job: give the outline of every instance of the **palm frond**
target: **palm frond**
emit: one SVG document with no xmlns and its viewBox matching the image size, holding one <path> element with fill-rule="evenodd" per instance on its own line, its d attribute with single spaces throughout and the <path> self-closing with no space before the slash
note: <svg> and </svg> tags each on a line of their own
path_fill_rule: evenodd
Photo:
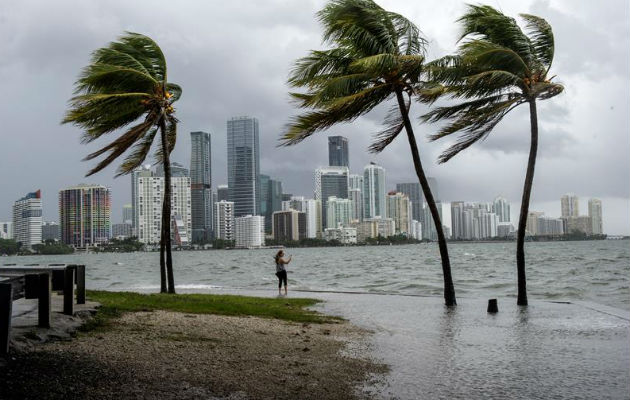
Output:
<svg viewBox="0 0 630 400">
<path fill-rule="evenodd" d="M 511 110 L 525 101 L 522 97 L 508 97 L 507 99 L 500 101 L 485 99 L 476 100 L 477 104 L 470 104 L 466 107 L 460 107 L 458 111 L 450 110 L 449 114 L 452 121 L 438 131 L 438 133 L 428 137 L 433 141 L 458 132 L 460 133 L 455 144 L 450 147 L 439 156 L 438 163 L 444 163 L 448 161 L 456 155 L 478 141 L 485 139 L 490 132 L 502 119 Z M 448 110 L 442 110 L 438 112 L 446 113 Z M 484 105 L 482 100 L 486 100 Z"/>
<path fill-rule="evenodd" d="M 99 156 L 109 151 L 110 153 L 107 157 L 97 164 L 98 165 L 88 172 L 86 176 L 90 176 L 100 171 L 111 164 L 116 159 L 130 148 L 137 141 L 143 137 L 155 123 L 150 117 L 141 123 L 132 127 L 124 134 L 119 137 L 111 143 L 96 152 L 90 154 L 83 160 L 90 160 Z"/>
<path fill-rule="evenodd" d="M 140 140 L 138 140 L 132 148 L 131 152 L 121 164 L 117 170 L 116 177 L 130 173 L 134 170 L 142 165 L 149 153 L 154 141 L 154 139 L 158 131 L 158 128 L 153 128 Z"/>
<path fill-rule="evenodd" d="M 398 105 L 394 105 L 390 109 L 387 114 L 383 124 L 386 128 L 375 134 L 374 133 L 373 141 L 368 150 L 373 153 L 379 153 L 385 149 L 402 131 L 404 128 L 404 120 L 400 109 Z M 411 104 L 411 99 L 409 96 L 405 104 L 405 112 L 408 116 Z"/>
<path fill-rule="evenodd" d="M 313 51 L 307 56 L 297 60 L 291 70 L 288 82 L 292 87 L 301 87 L 305 86 L 310 87 L 316 86 L 329 77 L 333 77 L 347 73 L 349 65 L 355 59 L 350 55 L 350 50 L 343 48 L 335 48 L 330 50 L 318 51 Z"/>
<path fill-rule="evenodd" d="M 370 111 L 377 105 L 391 96 L 391 88 L 387 84 L 382 84 L 365 90 L 353 95 L 338 99 L 324 108 L 316 109 L 295 117 L 291 121 L 287 126 L 285 132 L 281 138 L 281 142 L 278 146 L 290 146 L 298 143 L 310 136 L 316 132 L 330 127 L 338 123 L 352 121 Z"/>
<path fill-rule="evenodd" d="M 544 75 L 546 75 L 551 67 L 553 60 L 555 48 L 554 43 L 554 37 L 551 25 L 544 19 L 530 14 L 529 14 L 519 14 L 526 22 L 526 29 L 531 38 L 531 42 L 533 47 L 533 52 L 541 63 L 546 67 L 545 70 Z"/>
<path fill-rule="evenodd" d="M 463 29 L 460 37 L 460 41 L 467 38 L 473 41 L 480 39 L 485 40 L 510 49 L 517 53 L 528 65 L 531 61 L 533 57 L 531 50 L 531 44 L 529 39 L 523 32 L 514 19 L 505 15 L 491 6 L 483 5 L 468 5 L 466 13 L 457 21 L 461 23 Z"/>
</svg>

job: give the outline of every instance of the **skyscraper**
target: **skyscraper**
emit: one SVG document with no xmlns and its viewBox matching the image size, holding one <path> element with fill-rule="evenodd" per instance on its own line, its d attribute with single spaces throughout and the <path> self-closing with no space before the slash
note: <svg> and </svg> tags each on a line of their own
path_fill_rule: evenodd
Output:
<svg viewBox="0 0 630 400">
<path fill-rule="evenodd" d="M 13 210 L 13 237 L 17 243 L 21 243 L 23 248 L 30 250 L 33 245 L 42 243 L 42 206 L 41 191 L 37 190 L 28 194 L 14 203 Z"/>
<path fill-rule="evenodd" d="M 137 224 L 139 220 L 139 202 L 138 204 L 139 197 L 137 193 L 138 185 L 138 179 L 141 177 L 149 177 L 153 176 L 153 172 L 150 169 L 150 165 L 145 165 L 135 169 L 131 174 L 131 194 L 132 216 L 132 235 L 136 237 L 140 236 Z"/>
<path fill-rule="evenodd" d="M 327 207 L 327 223 L 326 228 L 338 228 L 339 225 L 344 226 L 348 226 L 352 216 L 352 202 L 348 199 L 340 199 L 333 196 L 328 198 Z"/>
<path fill-rule="evenodd" d="M 235 218 L 235 247 L 244 248 L 263 247 L 265 243 L 264 224 L 264 216 L 253 216 L 249 215 L 247 216 Z"/>
<path fill-rule="evenodd" d="M 342 136 L 328 136 L 329 162 L 329 166 L 342 166 L 349 167 L 348 143 L 348 139 Z"/>
<path fill-rule="evenodd" d="M 363 192 L 364 206 L 364 218 L 386 218 L 385 189 L 385 172 L 384 168 L 372 162 L 364 168 L 364 188 Z"/>
<path fill-rule="evenodd" d="M 229 200 L 234 202 L 234 217 L 248 215 L 258 215 L 260 196 L 260 182 L 259 177 L 260 173 L 259 158 L 259 121 L 255 118 L 245 116 L 231 118 L 227 123 L 228 180 Z"/>
<path fill-rule="evenodd" d="M 59 224 L 53 221 L 43 222 L 42 229 L 42 241 L 52 240 L 55 241 L 59 241 L 61 237 L 60 228 Z"/>
<path fill-rule="evenodd" d="M 592 233 L 597 235 L 598 234 L 603 234 L 602 204 L 601 200 L 595 198 L 591 198 L 588 203 L 588 215 L 591 219 L 592 225 Z"/>
<path fill-rule="evenodd" d="M 122 216 L 122 222 L 127 224 L 132 225 L 133 217 L 133 205 L 131 204 L 125 204 L 123 205 Z"/>
<path fill-rule="evenodd" d="M 285 211 L 278 211 L 274 212 L 272 217 L 273 223 L 272 233 L 275 240 L 284 241 L 297 241 L 306 238 L 306 213 L 293 210 L 289 210 Z"/>
<path fill-rule="evenodd" d="M 561 197 L 561 217 L 579 217 L 579 199 L 576 195 L 572 193 L 568 193 Z"/>
<path fill-rule="evenodd" d="M 211 237 L 212 227 L 212 188 L 211 165 L 211 137 L 209 133 L 199 131 L 189 133 L 191 136 L 191 152 L 190 167 L 191 189 L 192 240 L 196 243 L 209 241 Z"/>
<path fill-rule="evenodd" d="M 133 200 L 135 221 L 135 234 L 140 242 L 147 244 L 156 244 L 160 242 L 162 221 L 162 206 L 164 195 L 164 177 L 153 173 L 149 170 L 139 171 L 136 181 L 137 185 L 135 191 L 136 198 Z M 171 174 L 171 221 L 172 233 L 177 232 L 180 238 L 188 238 L 192 229 L 191 218 L 191 199 L 190 176 L 182 176 L 178 171 L 178 176 Z"/>
<path fill-rule="evenodd" d="M 111 237 L 111 190 L 103 185 L 93 185 L 81 184 L 76 186 L 65 189 L 59 190 L 59 212 L 61 236 L 61 242 L 76 247 L 94 246 L 108 242 Z"/>
<path fill-rule="evenodd" d="M 216 239 L 229 240 L 234 240 L 234 204 L 235 203 L 223 200 L 214 204 L 214 229 Z"/>
<path fill-rule="evenodd" d="M 493 212 L 498 216 L 500 222 L 510 222 L 511 218 L 510 213 L 510 203 L 504 198 L 499 196 L 494 199 L 492 208 Z"/>
<path fill-rule="evenodd" d="M 395 230 L 396 234 L 405 234 L 411 237 L 412 230 L 411 229 L 411 205 L 409 199 L 405 194 L 398 192 L 391 192 L 386 196 L 387 212 L 387 217 L 393 219 L 395 223 Z"/>
<path fill-rule="evenodd" d="M 408 196 L 412 209 L 412 219 L 419 221 L 423 221 L 423 199 L 424 199 L 421 186 L 418 182 L 412 182 L 408 183 L 396 183 L 396 192 L 402 193 Z"/>
<path fill-rule="evenodd" d="M 321 200 L 322 206 L 322 221 L 323 227 L 327 227 L 327 202 L 329 197 L 334 196 L 338 198 L 347 199 L 348 197 L 348 178 L 349 172 L 348 167 L 343 166 L 329 167 L 331 166 L 318 168 L 315 173 L 315 200 Z"/>
<path fill-rule="evenodd" d="M 217 188 L 217 201 L 221 201 L 226 200 L 224 201 L 229 201 L 229 194 L 228 185 L 218 185 Z"/>
</svg>

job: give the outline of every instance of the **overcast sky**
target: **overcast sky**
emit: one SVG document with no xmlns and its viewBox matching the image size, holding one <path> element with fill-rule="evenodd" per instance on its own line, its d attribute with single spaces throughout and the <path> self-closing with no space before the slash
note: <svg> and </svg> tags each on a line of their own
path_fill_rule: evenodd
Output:
<svg viewBox="0 0 630 400">
<path fill-rule="evenodd" d="M 378 156 L 367 153 L 371 135 L 379 129 L 386 107 L 380 108 L 350 124 L 339 125 L 292 148 L 276 148 L 283 126 L 296 111 L 288 100 L 286 80 L 292 61 L 321 46 L 321 28 L 313 16 L 325 2 L 300 0 L 168 1 L 1 1 L 0 5 L 0 81 L 4 90 L 0 98 L 0 220 L 11 220 L 11 205 L 27 192 L 42 189 L 45 220 L 58 220 L 57 199 L 59 189 L 82 182 L 102 184 L 113 188 L 113 222 L 120 222 L 122 204 L 130 202 L 130 177 L 114 178 L 115 166 L 87 179 L 83 176 L 93 164 L 79 161 L 115 136 L 86 147 L 80 144 L 80 130 L 60 123 L 79 70 L 88 63 L 91 51 L 105 45 L 126 30 L 151 35 L 162 48 L 167 58 L 170 80 L 183 86 L 183 96 L 177 104 L 180 134 L 172 159 L 188 166 L 190 149 L 189 131 L 203 130 L 212 134 L 213 185 L 226 183 L 226 120 L 233 116 L 248 115 L 259 118 L 261 141 L 261 171 L 283 182 L 284 192 L 313 196 L 315 168 L 327 164 L 327 135 L 343 135 L 349 139 L 351 172 L 359 173 L 370 160 L 385 166 L 389 189 L 397 182 L 415 181 L 408 145 L 403 135 Z M 486 2 L 513 16 L 523 12 L 542 16 L 553 25 L 556 43 L 555 61 L 551 72 L 566 88 L 562 95 L 539 104 L 540 145 L 530 209 L 559 217 L 561 195 L 571 191 L 581 197 L 581 214 L 586 214 L 588 197 L 602 198 L 606 234 L 630 234 L 630 14 L 627 0 L 576 1 L 572 0 L 494 0 Z M 436 165 L 437 155 L 448 146 L 448 141 L 428 143 L 425 138 L 437 128 L 413 120 L 426 172 L 437 179 L 441 200 L 490 201 L 499 193 L 511 201 L 514 215 L 519 206 L 529 147 L 528 107 L 522 105 L 496 127 L 489 138 L 444 165 Z M 454 51 L 459 30 L 454 20 L 463 13 L 465 2 L 456 0 L 380 0 L 384 8 L 401 13 L 418 25 L 429 41 L 429 59 Z M 414 103 L 415 118 L 424 110 Z"/>
</svg>

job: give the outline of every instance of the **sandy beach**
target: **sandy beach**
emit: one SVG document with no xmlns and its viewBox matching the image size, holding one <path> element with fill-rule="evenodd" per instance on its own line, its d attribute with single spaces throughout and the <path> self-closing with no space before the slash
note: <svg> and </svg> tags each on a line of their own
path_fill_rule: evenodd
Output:
<svg viewBox="0 0 630 400">
<path fill-rule="evenodd" d="M 54 341 L 36 346 L 30 350 L 14 353 L 0 375 L 0 397 L 4 399 L 194 399 L 334 399 L 371 398 L 367 388 L 381 379 L 386 368 L 369 359 L 368 332 L 348 323 L 304 324 L 257 317 L 239 317 L 154 311 L 126 313 L 108 328 L 80 335 L 69 341 Z"/>
</svg>

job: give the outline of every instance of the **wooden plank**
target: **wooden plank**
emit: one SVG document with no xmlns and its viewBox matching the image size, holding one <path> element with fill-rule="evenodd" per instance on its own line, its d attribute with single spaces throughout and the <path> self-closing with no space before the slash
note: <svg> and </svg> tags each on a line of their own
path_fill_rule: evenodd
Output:
<svg viewBox="0 0 630 400">
<path fill-rule="evenodd" d="M 51 323 L 51 297 L 52 293 L 51 288 L 51 273 L 43 273 L 39 275 L 38 286 L 38 327 L 49 328 Z"/>
<path fill-rule="evenodd" d="M 11 324 L 13 293 L 13 285 L 10 283 L 1 282 L 0 285 L 0 355 L 8 355 Z"/>
<path fill-rule="evenodd" d="M 24 295 L 26 299 L 33 299 L 38 298 L 39 276 L 39 274 L 25 274 L 25 286 Z"/>
<path fill-rule="evenodd" d="M 77 304 L 85 304 L 86 300 L 86 279 L 85 272 L 86 274 L 86 269 L 85 265 L 77 265 L 76 271 L 77 291 Z"/>
<path fill-rule="evenodd" d="M 75 270 L 73 267 L 67 266 L 64 272 L 64 282 L 63 293 L 64 297 L 63 304 L 63 313 L 66 315 L 73 315 L 74 289 L 74 276 Z"/>
</svg>

